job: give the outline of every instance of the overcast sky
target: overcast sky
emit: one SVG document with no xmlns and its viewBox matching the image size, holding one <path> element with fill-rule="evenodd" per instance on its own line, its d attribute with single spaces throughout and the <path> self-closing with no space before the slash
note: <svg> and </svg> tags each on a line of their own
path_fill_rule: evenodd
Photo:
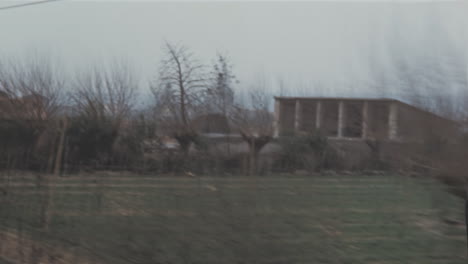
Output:
<svg viewBox="0 0 468 264">
<path fill-rule="evenodd" d="M 210 63 L 218 51 L 230 56 L 239 80 L 239 88 L 248 88 L 258 76 L 266 76 L 272 87 L 276 87 L 278 78 L 283 80 L 291 95 L 298 94 L 318 95 L 331 88 L 337 93 L 364 96 L 372 93 L 368 85 L 377 71 L 391 71 L 395 53 L 409 59 L 436 56 L 455 56 L 461 61 L 466 62 L 468 5 L 464 2 L 385 2 L 381 1 L 367 2 L 276 2 L 194 2 L 190 3 L 174 2 L 61 1 L 16 9 L 0 10 L 0 56 L 21 55 L 35 52 L 59 58 L 68 69 L 83 67 L 117 58 L 124 58 L 133 63 L 144 83 L 154 76 L 161 56 L 163 40 L 184 44 L 189 47 L 202 62 Z M 1 7 L 19 2 L 0 1 Z M 398 93 L 400 88 L 393 88 L 392 93 Z M 460 88 L 452 87 L 453 92 Z"/>
</svg>

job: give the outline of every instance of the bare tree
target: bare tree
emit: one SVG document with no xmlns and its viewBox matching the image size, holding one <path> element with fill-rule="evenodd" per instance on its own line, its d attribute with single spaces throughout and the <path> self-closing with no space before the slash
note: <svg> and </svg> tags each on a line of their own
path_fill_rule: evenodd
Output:
<svg viewBox="0 0 468 264">
<path fill-rule="evenodd" d="M 216 62 L 213 64 L 213 68 L 210 74 L 210 83 L 207 88 L 205 100 L 205 104 L 208 108 L 208 111 L 212 113 L 217 113 L 227 117 L 232 110 L 234 105 L 234 92 L 233 85 L 238 82 L 235 75 L 233 73 L 232 67 L 227 56 L 218 53 Z"/>
<path fill-rule="evenodd" d="M 246 97 L 242 98 L 236 106 L 234 113 L 231 117 L 243 139 L 248 144 L 249 150 L 249 173 L 254 176 L 258 171 L 258 159 L 260 151 L 273 139 L 273 117 L 271 112 L 269 111 L 270 97 L 267 93 L 263 82 L 254 88 L 251 88 Z"/>
<path fill-rule="evenodd" d="M 73 85 L 74 90 L 71 95 L 71 98 L 77 113 L 98 120 L 109 120 L 118 129 L 123 121 L 130 113 L 135 104 L 138 82 L 129 66 L 124 63 L 115 63 L 109 67 L 94 68 L 93 70 L 78 75 Z"/>
<path fill-rule="evenodd" d="M 380 86 L 381 94 L 389 94 L 384 89 L 390 86 L 398 87 L 405 92 L 404 99 L 419 107 L 436 113 L 453 121 L 453 125 L 433 125 L 431 120 L 418 119 L 413 121 L 419 129 L 433 132 L 418 139 L 420 144 L 406 144 L 404 149 L 399 149 L 398 155 L 401 160 L 401 167 L 413 174 L 427 173 L 444 183 L 448 188 L 449 192 L 465 200 L 466 225 L 468 229 L 468 179 L 466 172 L 468 168 L 466 162 L 468 142 L 468 137 L 465 132 L 466 126 L 463 119 L 467 112 L 466 103 L 462 101 L 466 96 L 467 81 L 466 70 L 466 63 L 463 56 L 464 52 L 457 49 L 447 42 L 447 48 L 442 55 L 438 53 L 434 53 L 427 56 L 421 56 L 410 59 L 404 58 L 396 47 L 391 46 L 393 70 L 390 74 L 394 78 L 390 78 L 382 71 L 380 75 L 375 76 L 376 81 Z M 453 92 L 446 91 L 452 87 L 461 88 L 455 97 Z M 460 123 L 457 130 L 456 122 Z"/>
<path fill-rule="evenodd" d="M 33 56 L 29 58 L 21 60 L 11 60 L 4 62 L 0 62 L 0 89 L 4 95 L 8 97 L 14 106 L 16 111 L 11 111 L 10 114 L 37 120 L 44 120 L 51 119 L 58 111 L 63 102 L 65 87 L 65 82 L 62 75 L 57 66 L 48 59 L 41 57 Z"/>
<path fill-rule="evenodd" d="M 161 63 L 157 79 L 151 86 L 151 90 L 155 96 L 157 113 L 161 120 L 165 125 L 167 132 L 171 133 L 178 142 L 183 152 L 188 153 L 189 148 L 196 138 L 196 133 L 193 128 L 191 121 L 197 109 L 200 109 L 206 90 L 206 85 L 207 78 L 204 72 L 204 66 L 197 61 L 189 50 L 185 46 L 177 45 L 166 42 L 165 47 L 165 56 Z"/>
<path fill-rule="evenodd" d="M 0 62 L 0 90 L 2 94 L 0 101 L 0 114 L 3 121 L 2 125 L 13 126 L 6 129 L 7 136 L 3 135 L 3 138 L 17 138 L 19 142 L 12 140 L 5 142 L 4 147 L 13 143 L 13 152 L 17 153 L 23 149 L 27 153 L 17 158 L 28 159 L 23 161 L 22 164 L 28 164 L 29 157 L 35 156 L 41 158 L 47 155 L 34 155 L 40 151 L 44 151 L 49 154 L 49 160 L 46 170 L 52 171 L 53 154 L 55 151 L 53 143 L 56 137 L 58 124 L 56 118 L 64 99 L 65 82 L 62 74 L 55 63 L 45 57 L 33 56 L 24 59 L 8 60 L 4 60 Z"/>
<path fill-rule="evenodd" d="M 64 100 L 65 82 L 61 73 L 54 63 L 44 57 L 32 56 L 25 59 L 20 59 L 4 61 L 0 64 L 0 90 L 2 94 L 0 101 L 0 110 L 2 141 L 2 152 L 6 152 L 8 159 L 13 155 L 21 163 L 23 168 L 28 168 L 30 157 L 33 157 L 34 164 L 38 165 L 49 174 L 53 172 L 54 162 L 56 169 L 59 161 L 58 156 L 62 153 L 63 141 L 59 134 L 63 135 L 60 130 L 59 112 Z M 47 230 L 51 213 L 53 190 L 50 186 L 51 177 L 38 174 L 39 181 L 47 187 L 41 207 L 43 225 Z M 7 168 L 13 165 L 7 163 Z"/>
<path fill-rule="evenodd" d="M 72 125 L 70 135 L 73 143 L 83 151 L 81 156 L 98 157 L 106 159 L 113 148 L 114 144 L 132 111 L 136 100 L 136 94 L 138 87 L 138 82 L 133 72 L 128 64 L 121 62 L 117 62 L 107 67 L 97 67 L 92 70 L 77 75 L 70 98 L 73 105 L 73 111 L 74 121 Z"/>
</svg>

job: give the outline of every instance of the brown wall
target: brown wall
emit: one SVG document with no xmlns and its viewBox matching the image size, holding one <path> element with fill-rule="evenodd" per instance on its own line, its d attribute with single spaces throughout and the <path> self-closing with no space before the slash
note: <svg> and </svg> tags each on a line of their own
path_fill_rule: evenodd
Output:
<svg viewBox="0 0 468 264">
<path fill-rule="evenodd" d="M 325 135 L 333 138 L 341 136 L 346 139 L 364 139 L 387 140 L 420 141 L 428 137 L 441 136 L 449 137 L 457 129 L 453 122 L 428 112 L 397 101 L 389 100 L 352 100 L 344 99 L 287 98 L 283 99 L 277 99 L 280 104 L 278 136 L 294 135 L 299 132 L 313 132 L 318 129 Z M 341 125 L 341 133 L 339 133 L 340 109 L 340 103 L 342 108 Z M 319 110 L 319 117 L 319 127 L 317 127 L 317 114 Z"/>
<path fill-rule="evenodd" d="M 312 132 L 316 130 L 317 101 L 307 100 L 302 100 L 301 103 L 301 117 L 302 117 L 300 129 L 305 132 Z"/>
</svg>

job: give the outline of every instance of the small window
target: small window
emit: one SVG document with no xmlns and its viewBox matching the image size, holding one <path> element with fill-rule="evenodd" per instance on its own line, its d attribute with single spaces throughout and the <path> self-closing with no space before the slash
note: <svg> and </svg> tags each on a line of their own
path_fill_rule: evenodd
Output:
<svg viewBox="0 0 468 264">
<path fill-rule="evenodd" d="M 316 102 L 312 101 L 302 101 L 301 104 L 301 111 L 302 109 L 301 118 L 301 130 L 306 132 L 310 132 L 315 131 L 316 127 L 316 109 L 317 105 Z"/>
<path fill-rule="evenodd" d="M 368 129 L 367 133 L 369 138 L 378 139 L 384 139 L 388 138 L 388 127 L 389 119 L 388 121 L 389 113 L 389 107 L 388 103 L 378 102 L 370 102 L 368 106 Z"/>
<path fill-rule="evenodd" d="M 337 137 L 338 135 L 338 102 L 336 101 L 325 101 L 323 102 L 322 103 L 321 124 L 321 129 L 323 133 L 327 136 L 333 137 Z"/>
<path fill-rule="evenodd" d="M 280 116 L 280 135 L 285 136 L 294 134 L 295 112 L 295 101 L 291 100 L 291 101 L 287 100 L 289 101 L 283 101 L 281 102 L 280 111 L 281 111 Z"/>
</svg>

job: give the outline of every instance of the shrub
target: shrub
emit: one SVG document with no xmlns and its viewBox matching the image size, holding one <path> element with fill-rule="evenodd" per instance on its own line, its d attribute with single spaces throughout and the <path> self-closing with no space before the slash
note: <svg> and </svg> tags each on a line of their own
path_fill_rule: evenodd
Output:
<svg viewBox="0 0 468 264">
<path fill-rule="evenodd" d="M 73 165 L 107 165 L 112 152 L 113 146 L 118 134 L 118 130 L 109 123 L 111 122 L 105 122 L 82 117 L 78 117 L 71 120 L 71 123 L 67 131 L 68 144 L 69 154 L 67 162 Z"/>
<path fill-rule="evenodd" d="M 47 144 L 55 138 L 55 135 L 49 131 L 45 125 L 41 123 L 35 123 L 30 121 L 16 120 L 0 120 L 0 168 L 5 169 L 36 169 L 44 170 L 47 166 L 48 156 L 51 155 L 50 149 L 53 144 Z"/>
<path fill-rule="evenodd" d="M 341 160 L 336 150 L 329 143 L 326 137 L 317 132 L 307 134 L 280 138 L 279 143 L 281 146 L 281 152 L 279 156 L 279 159 L 276 163 L 277 169 L 289 171 L 294 170 L 303 170 L 316 171 L 324 169 L 339 169 L 341 166 Z"/>
</svg>

